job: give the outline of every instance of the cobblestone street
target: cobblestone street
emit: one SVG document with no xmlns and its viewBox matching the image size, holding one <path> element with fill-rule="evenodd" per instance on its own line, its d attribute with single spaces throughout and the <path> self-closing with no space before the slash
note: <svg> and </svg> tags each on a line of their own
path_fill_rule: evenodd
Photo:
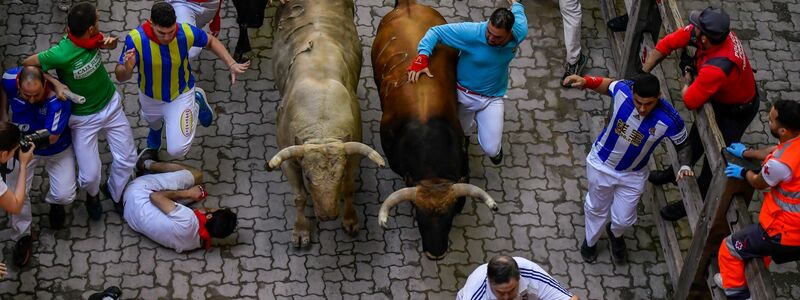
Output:
<svg viewBox="0 0 800 300">
<path fill-rule="evenodd" d="M 378 168 L 366 158 L 361 164 L 355 204 L 362 230 L 353 238 L 344 233 L 341 220 L 317 222 L 310 204 L 305 210 L 312 223 L 311 247 L 297 250 L 290 245 L 295 213 L 290 185 L 280 171 L 267 172 L 264 163 L 276 153 L 276 109 L 280 100 L 272 72 L 272 18 L 276 7 L 268 7 L 264 26 L 250 33 L 254 50 L 251 69 L 232 86 L 226 66 L 207 50 L 193 64 L 199 87 L 205 89 L 218 117 L 210 128 L 198 127 L 195 142 L 184 162 L 204 170 L 209 207 L 234 207 L 239 216 L 238 231 L 210 250 L 178 254 L 131 230 L 114 210 L 111 201 L 103 199 L 104 215 L 100 222 L 90 222 L 83 204 L 84 192 L 67 210 L 66 230 L 51 230 L 41 192 L 47 190 L 46 180 L 37 174 L 32 193 L 35 238 L 32 262 L 21 270 L 10 265 L 9 275 L 0 281 L 0 299 L 78 299 L 112 285 L 121 286 L 124 299 L 188 298 L 203 299 L 453 299 L 473 269 L 498 253 L 525 257 L 537 263 L 581 299 L 666 299 L 673 291 L 651 212 L 640 205 L 637 225 L 626 233 L 630 262 L 621 266 L 612 263 L 607 238 L 600 239 L 598 262 L 585 265 L 578 250 L 584 235 L 583 199 L 587 188 L 585 158 L 595 137 L 591 135 L 590 116 L 605 116 L 609 99 L 590 92 L 560 88 L 565 53 L 561 17 L 556 0 L 521 0 L 528 16 L 529 32 L 510 68 L 511 85 L 505 101 L 504 162 L 497 168 L 484 156 L 473 136 L 470 152 L 471 183 L 483 188 L 498 201 L 499 211 L 494 213 L 481 203 L 469 199 L 450 232 L 450 250 L 444 260 L 432 261 L 422 255 L 420 237 L 409 202 L 393 209 L 387 230 L 378 225 L 377 213 L 383 199 L 404 186 L 403 180 L 388 168 Z M 744 45 L 768 99 L 800 99 L 800 6 L 799 0 L 755 1 L 736 0 L 724 4 Z M 67 16 L 48 0 L 4 0 L 0 4 L 0 49 L 3 68 L 14 67 L 30 54 L 45 50 L 62 37 Z M 356 22 L 363 48 L 363 64 L 358 92 L 362 111 L 363 142 L 382 153 L 379 131 L 381 109 L 370 60 L 371 44 L 381 18 L 393 8 L 394 0 L 356 0 Z M 590 58 L 585 73 L 605 76 L 615 67 L 598 1 L 583 0 L 583 53 Z M 96 1 L 103 33 L 123 37 L 148 17 L 153 1 Z M 450 22 L 482 20 L 506 0 L 418 0 L 437 9 Z M 770 267 L 780 300 L 800 296 L 800 270 L 795 262 Z M 146 122 L 140 118 L 137 85 L 130 83 L 118 85 L 139 148 L 145 147 Z M 239 36 L 232 1 L 223 1 L 221 40 L 232 51 Z M 776 142 L 767 132 L 767 105 L 762 102 L 760 122 L 752 124 L 743 142 L 756 146 Z M 0 260 L 11 265 L 12 246 L 6 213 L 0 213 Z M 114 70 L 121 48 L 102 52 L 108 71 Z M 686 10 L 706 8 L 710 2 L 681 1 Z M 104 163 L 112 159 L 103 141 L 101 151 Z M 677 80 L 672 81 L 673 98 L 677 100 Z M 685 236 L 689 225 L 684 221 L 678 224 Z M 754 213 L 760 206 L 760 201 L 750 205 Z M 682 104 L 676 106 L 690 120 Z"/>
</svg>

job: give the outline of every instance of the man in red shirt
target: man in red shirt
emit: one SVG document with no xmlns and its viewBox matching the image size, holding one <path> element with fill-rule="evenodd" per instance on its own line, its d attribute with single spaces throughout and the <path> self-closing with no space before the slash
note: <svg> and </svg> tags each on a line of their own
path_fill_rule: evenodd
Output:
<svg viewBox="0 0 800 300">
<path fill-rule="evenodd" d="M 751 122 L 758 112 L 759 104 L 753 72 L 740 40 L 730 29 L 730 19 L 727 13 L 718 8 L 709 7 L 701 11 L 691 11 L 689 18 L 690 24 L 664 37 L 647 58 L 642 71 L 649 72 L 674 50 L 691 46 L 697 48 L 692 61 L 695 66 L 683 66 L 684 82 L 682 93 L 686 107 L 693 111 L 710 101 L 714 110 L 716 121 L 726 144 L 738 142 Z M 675 221 L 687 215 L 682 202 L 678 201 L 661 209 L 661 215 L 665 220 Z M 703 154 L 703 148 L 697 128 L 693 126 L 688 137 L 693 149 L 692 166 Z M 648 179 L 655 184 L 662 184 L 676 181 L 673 169 L 653 171 Z M 706 159 L 697 182 L 704 198 L 711 180 L 710 167 Z"/>
</svg>

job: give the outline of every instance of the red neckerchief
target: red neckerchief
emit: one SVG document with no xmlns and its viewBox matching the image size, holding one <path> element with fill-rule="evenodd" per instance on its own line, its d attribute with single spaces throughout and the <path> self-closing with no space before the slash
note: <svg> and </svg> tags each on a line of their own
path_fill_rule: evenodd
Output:
<svg viewBox="0 0 800 300">
<path fill-rule="evenodd" d="M 144 32 L 148 39 L 160 45 L 166 45 L 174 39 L 177 34 L 178 29 L 178 25 L 176 22 L 175 27 L 176 29 L 173 35 L 173 36 L 168 43 L 164 44 L 161 43 L 156 36 L 151 24 L 149 21 L 146 21 L 142 26 Z"/>
<path fill-rule="evenodd" d="M 199 226 L 198 233 L 200 237 L 202 245 L 206 250 L 210 249 L 211 245 L 211 239 L 210 235 L 205 226 L 207 220 L 205 212 L 200 210 L 195 209 L 194 212 L 199 222 Z"/>
<path fill-rule="evenodd" d="M 68 30 L 68 38 L 77 46 L 85 49 L 92 50 L 99 48 L 102 44 L 104 37 L 102 33 L 98 33 L 88 38 L 84 38 L 73 36 Z"/>
</svg>

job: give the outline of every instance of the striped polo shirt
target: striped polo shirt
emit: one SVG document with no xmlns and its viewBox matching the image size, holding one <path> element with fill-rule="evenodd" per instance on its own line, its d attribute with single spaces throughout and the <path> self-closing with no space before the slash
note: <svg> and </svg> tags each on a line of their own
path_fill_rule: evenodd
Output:
<svg viewBox="0 0 800 300">
<path fill-rule="evenodd" d="M 188 58 L 188 50 L 192 47 L 205 47 L 209 41 L 207 33 L 196 27 L 185 23 L 178 23 L 176 37 L 168 44 L 162 45 L 150 40 L 143 30 L 142 25 L 130 31 L 125 41 L 125 47 L 120 56 L 119 62 L 124 65 L 124 54 L 130 49 L 136 49 L 136 62 L 135 66 L 138 70 L 138 83 L 140 92 L 151 98 L 165 102 L 170 102 L 182 94 L 194 87 L 194 80 Z"/>
<path fill-rule="evenodd" d="M 522 257 L 513 257 L 519 268 L 520 276 L 517 296 L 513 299 L 544 300 L 569 300 L 572 296 L 572 294 L 540 267 L 535 263 Z M 458 292 L 456 300 L 492 300 L 497 298 L 493 293 L 490 286 L 487 275 L 487 264 L 483 264 L 477 268 L 468 278 L 464 287 Z"/>
<path fill-rule="evenodd" d="M 627 80 L 613 81 L 609 88 L 609 93 L 612 98 L 612 106 L 611 117 L 608 124 L 593 145 L 590 155 L 617 171 L 639 171 L 646 166 L 651 155 L 663 138 L 667 137 L 676 145 L 684 143 L 688 136 L 684 122 L 675 108 L 662 98 L 654 109 L 645 118 L 639 115 L 633 100 L 632 81 Z"/>
</svg>

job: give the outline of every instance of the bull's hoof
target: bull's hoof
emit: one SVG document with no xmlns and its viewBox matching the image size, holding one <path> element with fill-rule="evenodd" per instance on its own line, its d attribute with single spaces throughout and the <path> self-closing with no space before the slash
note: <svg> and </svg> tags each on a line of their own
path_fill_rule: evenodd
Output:
<svg viewBox="0 0 800 300">
<path fill-rule="evenodd" d="M 344 218 L 343 223 L 343 228 L 346 233 L 351 236 L 355 236 L 358 232 L 360 228 L 360 226 L 357 218 L 347 219 L 349 218 Z"/>
<path fill-rule="evenodd" d="M 292 243 L 295 248 L 301 248 L 306 247 L 310 245 L 310 233 L 308 229 L 296 229 L 293 231 L 292 238 Z"/>
</svg>

